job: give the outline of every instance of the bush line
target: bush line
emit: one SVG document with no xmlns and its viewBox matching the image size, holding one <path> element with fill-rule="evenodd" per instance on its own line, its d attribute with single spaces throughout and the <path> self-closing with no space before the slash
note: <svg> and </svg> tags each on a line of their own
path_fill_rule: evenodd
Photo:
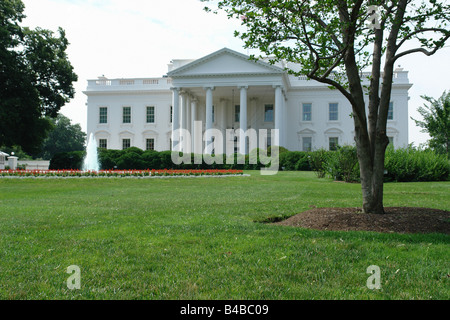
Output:
<svg viewBox="0 0 450 320">
<path fill-rule="evenodd" d="M 253 165 L 256 149 L 245 156 L 245 164 L 226 164 L 227 155 L 223 155 L 223 164 L 194 164 L 194 154 L 191 154 L 192 164 L 185 164 L 175 165 L 171 158 L 171 151 L 144 151 L 134 146 L 125 150 L 99 149 L 100 170 L 145 170 L 150 169 L 161 170 L 165 169 L 178 170 L 209 170 L 213 169 L 224 170 L 258 170 L 264 166 L 258 162 Z M 284 171 L 314 171 L 319 178 L 329 177 L 337 181 L 354 182 L 359 182 L 360 174 L 356 148 L 352 146 L 339 146 L 336 151 L 332 151 L 321 149 L 309 152 L 301 151 L 290 151 L 280 146 L 279 163 L 279 170 Z M 386 150 L 385 167 L 385 181 L 408 182 L 435 181 L 444 181 L 449 180 L 450 164 L 446 156 L 438 154 L 431 150 L 422 150 L 410 146 L 406 148 L 395 149 L 390 147 Z M 50 170 L 76 169 L 81 170 L 85 152 L 81 151 L 57 153 L 50 161 Z"/>
</svg>

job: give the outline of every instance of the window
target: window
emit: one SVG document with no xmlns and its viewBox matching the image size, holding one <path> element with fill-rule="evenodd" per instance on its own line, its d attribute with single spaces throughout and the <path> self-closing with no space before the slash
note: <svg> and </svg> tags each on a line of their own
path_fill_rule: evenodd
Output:
<svg viewBox="0 0 450 320">
<path fill-rule="evenodd" d="M 129 139 L 123 139 L 122 142 L 122 149 L 124 150 L 131 147 L 131 140 Z"/>
<path fill-rule="evenodd" d="M 149 138 L 151 139 L 146 139 L 146 150 L 155 150 L 155 139 L 153 138 Z"/>
<path fill-rule="evenodd" d="M 126 124 L 131 123 L 131 107 L 123 107 L 123 123 Z"/>
<path fill-rule="evenodd" d="M 338 139 L 339 141 L 338 137 L 330 137 L 329 140 L 329 150 L 332 151 L 336 151 L 338 146 Z"/>
<path fill-rule="evenodd" d="M 99 139 L 99 148 L 106 149 L 107 149 L 107 139 Z"/>
<path fill-rule="evenodd" d="M 274 120 L 274 112 L 273 114 L 274 109 L 273 104 L 267 104 L 266 106 L 265 104 L 265 108 L 264 121 L 267 122 L 273 122 Z"/>
<path fill-rule="evenodd" d="M 212 121 L 214 124 L 215 120 L 215 108 L 213 104 L 212 109 Z"/>
<path fill-rule="evenodd" d="M 393 102 L 390 102 L 389 105 L 387 120 L 392 120 L 394 119 L 393 106 Z"/>
<path fill-rule="evenodd" d="M 337 121 L 338 119 L 338 104 L 336 103 L 330 103 L 329 106 L 329 121 Z"/>
<path fill-rule="evenodd" d="M 312 149 L 312 138 L 310 137 L 303 137 L 302 140 L 302 150 L 305 151 L 311 151 Z"/>
<path fill-rule="evenodd" d="M 106 124 L 107 122 L 107 117 L 108 119 L 107 114 L 108 108 L 106 107 L 100 107 L 99 110 L 99 123 L 102 124 Z"/>
<path fill-rule="evenodd" d="M 312 104 L 310 103 L 305 103 L 303 104 L 302 117 L 302 121 L 312 121 Z"/>
<path fill-rule="evenodd" d="M 146 111 L 146 122 L 149 123 L 155 123 L 155 107 L 153 106 L 147 106 Z"/>
<path fill-rule="evenodd" d="M 234 153 L 237 154 L 239 149 L 238 148 L 238 138 L 236 135 L 234 138 Z"/>
<path fill-rule="evenodd" d="M 233 121 L 237 122 L 240 122 L 240 105 L 235 105 L 235 118 L 234 116 L 235 120 Z"/>
</svg>

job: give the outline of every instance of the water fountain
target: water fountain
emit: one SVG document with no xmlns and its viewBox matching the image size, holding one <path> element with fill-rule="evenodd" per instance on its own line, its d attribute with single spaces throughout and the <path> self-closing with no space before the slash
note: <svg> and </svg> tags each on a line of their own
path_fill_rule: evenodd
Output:
<svg viewBox="0 0 450 320">
<path fill-rule="evenodd" d="M 96 139 L 95 139 L 93 134 L 91 132 L 88 142 L 86 150 L 86 154 L 83 165 L 83 170 L 86 171 L 99 171 L 99 164 L 98 157 L 97 144 Z"/>
</svg>

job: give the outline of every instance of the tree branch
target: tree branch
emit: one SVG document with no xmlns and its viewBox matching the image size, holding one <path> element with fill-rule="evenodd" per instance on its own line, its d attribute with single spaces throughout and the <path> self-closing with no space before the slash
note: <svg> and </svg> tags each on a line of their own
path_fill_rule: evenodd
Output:
<svg viewBox="0 0 450 320">
<path fill-rule="evenodd" d="M 309 10 L 305 10 L 305 7 L 309 9 L 304 2 L 301 4 L 297 1 L 297 6 L 298 12 L 294 12 L 294 11 L 287 9 L 292 12 L 290 13 L 296 14 L 296 15 L 300 13 L 300 16 L 302 16 L 302 13 L 307 17 L 311 18 L 323 28 L 326 30 L 329 26 L 317 15 L 313 13 Z M 338 48 L 342 48 L 342 42 L 337 38 L 335 34 L 331 33 L 330 32 L 330 36 L 333 41 Z"/>
<path fill-rule="evenodd" d="M 320 68 L 319 61 L 321 59 L 319 55 L 316 50 L 312 46 L 306 30 L 306 24 L 302 16 L 300 16 L 301 23 L 303 31 L 305 35 L 305 43 L 308 47 L 311 53 L 311 55 L 315 56 L 314 63 L 314 68 L 309 72 L 307 76 L 311 79 L 315 80 L 322 83 L 328 84 L 338 89 L 353 105 L 355 102 L 351 94 L 339 83 L 328 78 L 320 77 L 315 75 Z M 342 52 L 341 57 L 345 54 L 346 49 L 343 49 Z M 336 60 L 334 64 L 333 70 L 337 65 Z M 331 69 L 327 70 L 328 74 L 332 72 L 329 70 Z"/>
<path fill-rule="evenodd" d="M 450 31 L 445 29 L 439 28 L 423 28 L 425 29 L 420 29 L 410 33 L 403 38 L 397 46 L 396 49 L 398 50 L 407 40 L 415 35 L 426 32 L 440 32 L 446 35 L 450 34 Z"/>
<path fill-rule="evenodd" d="M 423 48 L 418 48 L 407 50 L 398 54 L 394 56 L 393 60 L 394 62 L 398 59 L 409 54 L 418 53 L 422 53 L 428 56 L 430 56 L 434 54 L 440 49 L 442 48 L 441 46 L 437 46 L 432 50 L 430 51 Z M 450 33 L 443 38 L 442 43 L 443 45 L 450 37 Z"/>
</svg>

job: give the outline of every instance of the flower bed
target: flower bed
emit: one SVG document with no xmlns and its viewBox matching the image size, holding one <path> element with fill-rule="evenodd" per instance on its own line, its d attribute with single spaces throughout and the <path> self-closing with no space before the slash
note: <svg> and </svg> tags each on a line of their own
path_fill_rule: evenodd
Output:
<svg viewBox="0 0 450 320">
<path fill-rule="evenodd" d="M 163 170 L 109 170 L 91 171 L 69 170 L 0 170 L 0 178 L 3 177 L 161 177 L 192 176 L 220 176 L 239 175 L 243 175 L 243 170 L 169 170 L 165 169 Z"/>
</svg>

